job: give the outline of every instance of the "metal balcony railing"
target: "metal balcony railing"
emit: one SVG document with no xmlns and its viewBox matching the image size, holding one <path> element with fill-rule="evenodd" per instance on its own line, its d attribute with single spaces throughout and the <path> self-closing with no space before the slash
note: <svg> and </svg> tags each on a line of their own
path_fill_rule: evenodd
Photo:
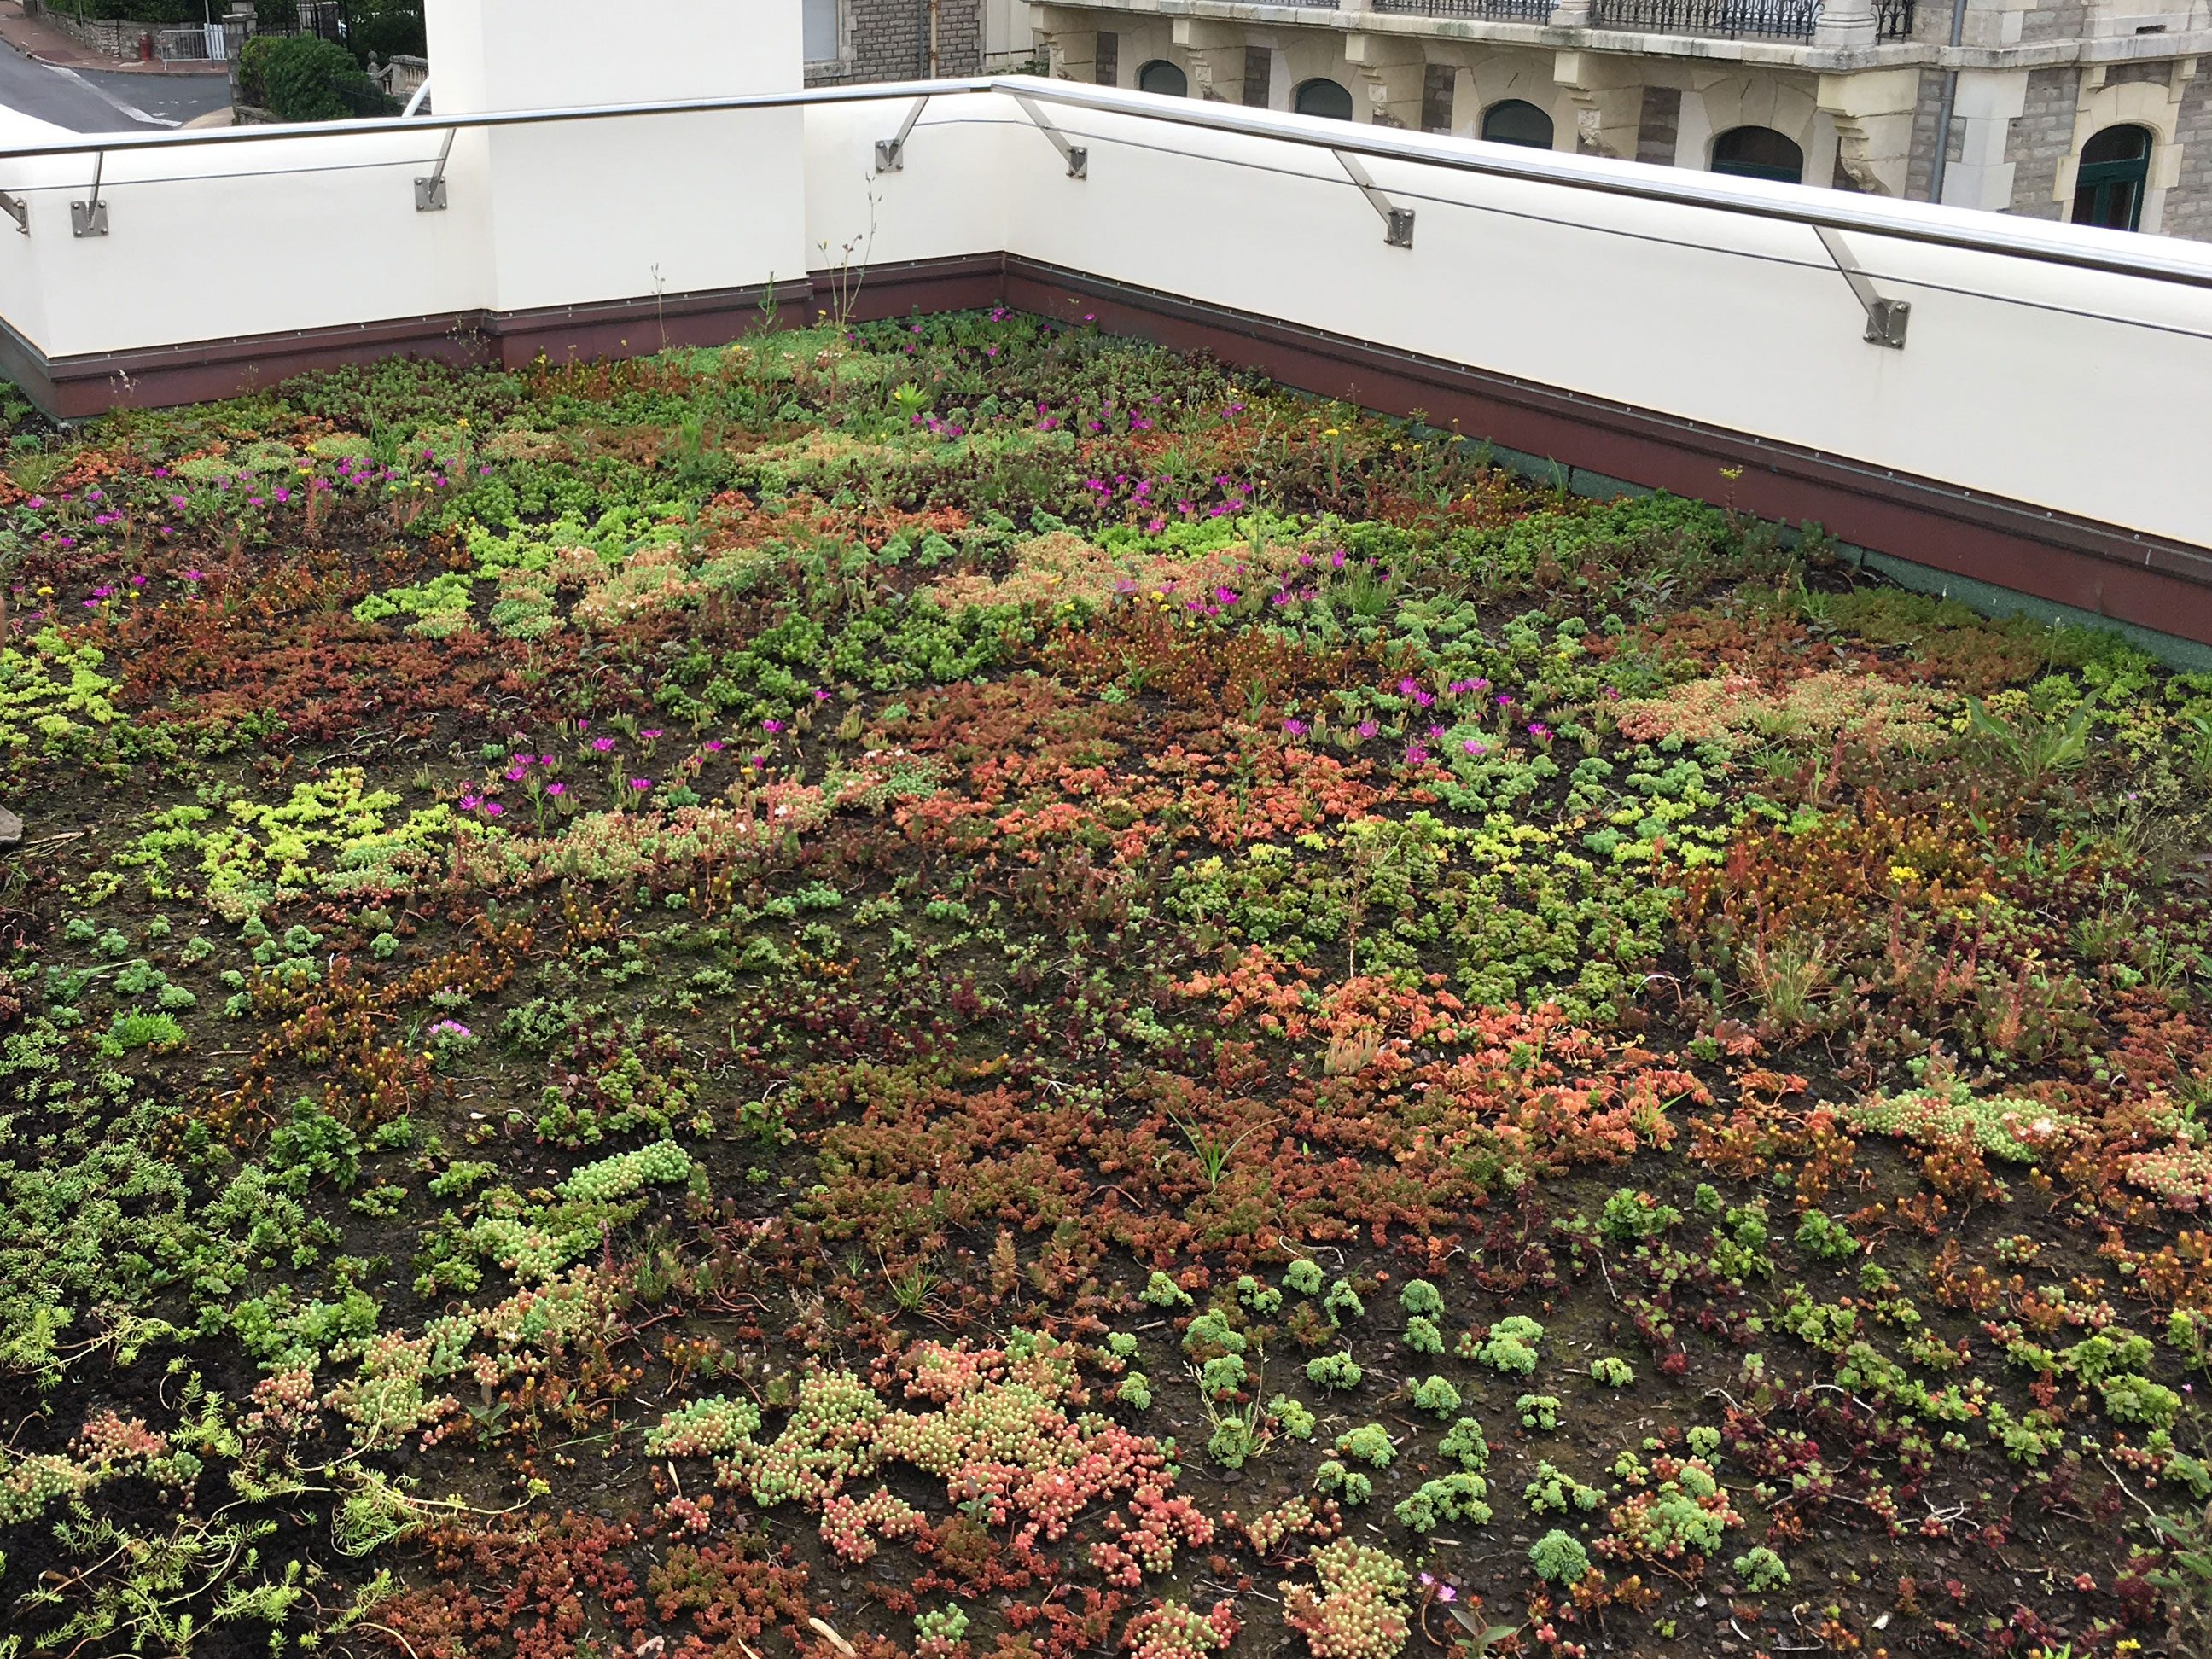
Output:
<svg viewBox="0 0 2212 1659">
<path fill-rule="evenodd" d="M 1591 27 L 1647 33 L 1735 38 L 1811 39 L 1820 17 L 1820 0 L 1592 0 Z M 1387 13 L 1424 16 L 1544 22 L 1553 15 L 1553 0 L 1370 0 L 1374 9 Z M 1908 40 L 1913 32 L 1916 0 L 1875 0 L 1878 40 Z M 1291 3 L 1335 6 L 1339 0 L 1291 0 Z"/>
<path fill-rule="evenodd" d="M 1877 38 L 1884 40 L 1910 39 L 1913 33 L 1915 16 L 1915 0 L 1876 0 Z"/>
<path fill-rule="evenodd" d="M 1372 0 L 1373 9 L 1382 12 L 1443 17 L 1541 22 L 1548 21 L 1553 7 L 1550 0 Z"/>
<path fill-rule="evenodd" d="M 1729 38 L 1808 39 L 1814 34 L 1820 14 L 1820 0 L 1592 0 L 1590 20 L 1593 27 Z"/>
</svg>

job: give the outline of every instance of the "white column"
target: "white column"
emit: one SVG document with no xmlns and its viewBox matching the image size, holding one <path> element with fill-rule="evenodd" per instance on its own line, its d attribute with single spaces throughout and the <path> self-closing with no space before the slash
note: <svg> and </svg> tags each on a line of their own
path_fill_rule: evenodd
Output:
<svg viewBox="0 0 2212 1659">
<path fill-rule="evenodd" d="M 1946 169 L 1942 198 L 1944 204 L 1999 212 L 2011 208 L 2015 165 L 2005 159 L 2011 125 L 2025 110 L 2027 71 L 1966 70 L 1960 73 L 1954 114 L 1961 141 L 1961 155 Z"/>
<path fill-rule="evenodd" d="M 611 119 L 460 134 L 447 170 L 448 210 L 481 214 L 489 240 L 490 308 L 499 311 L 748 287 L 769 280 L 802 284 L 809 263 L 805 221 L 803 112 L 793 109 Z M 428 0 L 425 9 L 435 110 L 443 114 L 721 96 L 799 88 L 803 74 L 800 0 L 629 0 L 616 23 L 599 0 Z"/>
</svg>

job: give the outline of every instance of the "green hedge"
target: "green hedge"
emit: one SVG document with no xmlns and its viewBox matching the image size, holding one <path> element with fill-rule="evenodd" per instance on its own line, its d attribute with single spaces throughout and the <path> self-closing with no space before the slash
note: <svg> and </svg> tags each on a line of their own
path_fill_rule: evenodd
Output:
<svg viewBox="0 0 2212 1659">
<path fill-rule="evenodd" d="M 339 44 L 311 36 L 258 36 L 247 42 L 240 63 L 246 102 L 266 108 L 285 121 L 317 121 L 392 112 L 397 107 L 365 74 L 350 52 Z"/>
</svg>

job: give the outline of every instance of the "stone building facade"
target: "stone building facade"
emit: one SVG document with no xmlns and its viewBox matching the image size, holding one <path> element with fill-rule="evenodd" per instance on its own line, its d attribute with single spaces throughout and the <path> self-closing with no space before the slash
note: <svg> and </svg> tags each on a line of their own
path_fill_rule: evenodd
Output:
<svg viewBox="0 0 2212 1659">
<path fill-rule="evenodd" d="M 989 70 L 1018 70 L 1032 66 L 1034 37 L 1027 0 L 801 0 L 805 21 L 806 83 L 812 86 L 965 76 Z"/>
<path fill-rule="evenodd" d="M 1058 76 L 1435 131 L 1919 199 L 2039 217 L 2212 240 L 2212 0 L 1324 0 L 1324 3 L 1255 4 L 1245 0 L 1052 0 L 1032 9 L 1040 53 Z"/>
</svg>

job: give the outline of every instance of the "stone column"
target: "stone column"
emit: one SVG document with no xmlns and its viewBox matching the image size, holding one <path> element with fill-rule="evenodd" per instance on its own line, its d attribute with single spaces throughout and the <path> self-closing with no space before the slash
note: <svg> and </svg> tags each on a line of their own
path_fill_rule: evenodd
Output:
<svg viewBox="0 0 2212 1659">
<path fill-rule="evenodd" d="M 1638 152 L 1642 110 L 1642 70 L 1637 59 L 1591 51 L 1558 52 L 1554 60 L 1554 82 L 1568 91 L 1576 112 L 1577 153 L 1633 160 Z"/>
<path fill-rule="evenodd" d="M 1876 43 L 1878 22 L 1872 0 L 1822 0 L 1814 40 L 1815 48 L 1832 51 L 1850 50 L 1871 51 Z"/>
<path fill-rule="evenodd" d="M 1211 101 L 1242 103 L 1245 37 L 1241 26 L 1198 19 L 1185 15 L 1174 18 L 1172 40 L 1186 52 L 1190 97 Z"/>
<path fill-rule="evenodd" d="M 1817 106 L 1832 121 L 1838 140 L 1838 165 L 1859 191 L 1895 197 L 1904 196 L 1920 80 L 1917 67 L 1820 76 L 1816 94 Z"/>
<path fill-rule="evenodd" d="M 1426 58 L 1419 39 L 1353 32 L 1346 35 L 1346 58 L 1365 94 L 1370 119 L 1374 125 L 1419 130 Z"/>
<path fill-rule="evenodd" d="M 1030 20 L 1050 77 L 1090 83 L 1095 82 L 1099 14 L 1064 7 L 1037 5 L 1030 7 Z"/>
<path fill-rule="evenodd" d="M 2028 80 L 2027 70 L 1966 70 L 1960 73 L 1954 117 L 1960 139 L 1960 155 L 1947 167 L 1942 200 L 1948 204 L 2002 212 L 2012 206 L 2015 164 L 2006 158 L 2013 123 L 2025 112 Z"/>
</svg>

